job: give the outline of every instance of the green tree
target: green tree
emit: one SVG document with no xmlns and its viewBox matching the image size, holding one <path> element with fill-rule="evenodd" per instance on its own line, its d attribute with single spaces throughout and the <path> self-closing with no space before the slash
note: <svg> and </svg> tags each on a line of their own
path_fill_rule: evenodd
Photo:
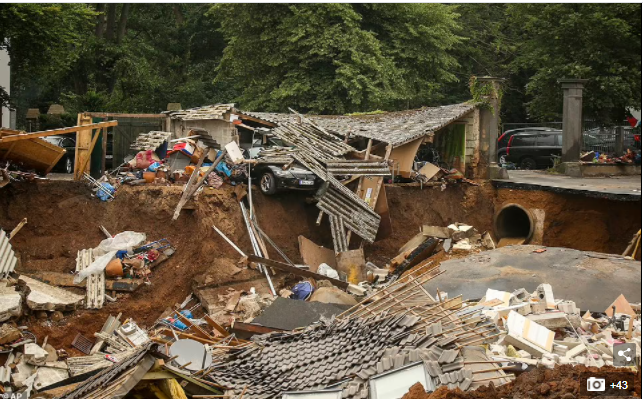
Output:
<svg viewBox="0 0 643 399">
<path fill-rule="evenodd" d="M 382 108 L 387 109 L 424 105 L 438 101 L 441 97 L 440 90 L 442 84 L 456 79 L 449 70 L 458 63 L 447 52 L 460 39 L 455 33 L 457 16 L 450 7 L 436 4 L 420 5 L 390 4 L 384 5 L 317 4 L 219 4 L 212 7 L 211 15 L 219 21 L 227 42 L 222 61 L 217 70 L 216 82 L 230 81 L 241 94 L 238 99 L 245 108 L 285 111 L 289 106 L 306 112 L 327 113 L 344 113 Z"/>
<path fill-rule="evenodd" d="M 508 6 L 508 17 L 513 23 L 522 28 L 519 38 L 520 44 L 517 57 L 511 66 L 514 74 L 525 73 L 530 77 L 525 90 L 528 96 L 527 108 L 532 118 L 543 120 L 559 120 L 562 112 L 562 90 L 557 80 L 561 78 L 582 78 L 589 79 L 584 92 L 584 116 L 602 123 L 620 123 L 624 118 L 627 107 L 641 108 L 641 4 L 614 4 L 514 4 Z"/>
<path fill-rule="evenodd" d="M 392 61 L 396 70 L 399 74 L 399 78 L 394 87 L 395 95 L 389 102 L 394 109 L 406 109 L 429 105 L 443 104 L 449 95 L 445 89 L 450 84 L 458 84 L 466 86 L 467 77 L 461 82 L 454 72 L 460 67 L 454 53 L 455 48 L 462 43 L 462 37 L 457 34 L 460 30 L 457 18 L 456 7 L 439 4 L 378 4 L 354 4 L 354 8 L 361 16 L 361 28 L 374 33 L 379 41 L 384 55 Z"/>
<path fill-rule="evenodd" d="M 187 107 L 212 102 L 224 101 L 227 94 L 225 87 L 213 84 L 213 72 L 223 52 L 224 42 L 215 22 L 204 15 L 210 6 L 194 4 L 156 4 L 110 5 L 96 4 L 98 15 L 94 25 L 93 34 L 88 37 L 81 50 L 82 54 L 67 77 L 70 83 L 62 96 L 70 108 L 78 111 L 90 109 L 118 112 L 158 112 L 164 110 L 168 102 L 178 102 Z"/>
<path fill-rule="evenodd" d="M 46 84 L 56 79 L 66 72 L 70 65 L 75 61 L 73 48 L 82 42 L 85 29 L 90 26 L 94 14 L 90 7 L 84 4 L 38 4 L 6 3 L 0 5 L 0 46 L 6 47 L 11 58 L 11 64 L 13 77 L 12 84 L 17 92 L 21 92 L 26 87 L 36 84 Z M 7 99 L 5 89 L 0 87 L 0 98 Z"/>
</svg>

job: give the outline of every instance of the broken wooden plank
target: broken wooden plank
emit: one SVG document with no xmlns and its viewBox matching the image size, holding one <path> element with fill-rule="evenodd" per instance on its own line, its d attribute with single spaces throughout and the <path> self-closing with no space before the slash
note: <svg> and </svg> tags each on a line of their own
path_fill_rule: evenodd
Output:
<svg viewBox="0 0 643 399">
<path fill-rule="evenodd" d="M 8 239 L 11 240 L 22 228 L 26 223 L 27 225 L 27 218 L 24 218 L 11 232 Z"/>
<path fill-rule="evenodd" d="M 309 277 L 318 280 L 326 280 L 330 282 L 334 285 L 340 288 L 345 289 L 350 285 L 346 282 L 325 276 L 312 272 L 305 270 L 280 262 L 273 260 L 268 259 L 253 255 L 248 255 L 248 260 L 252 262 L 264 264 L 265 265 L 283 271 L 306 277 Z"/>
<path fill-rule="evenodd" d="M 100 128 L 116 126 L 118 125 L 118 121 L 114 120 L 112 121 L 94 123 L 81 126 L 76 126 L 50 130 L 34 132 L 32 133 L 21 132 L 17 134 L 2 136 L 0 139 L 1 143 L 28 139 L 37 138 L 55 135 L 59 135 L 77 132 L 81 130 L 96 129 Z M 15 132 L 13 131 L 4 129 L 0 129 L 0 131 L 9 132 Z"/>
<path fill-rule="evenodd" d="M 84 281 L 77 284 L 73 282 L 74 275 L 56 272 L 44 272 L 28 273 L 22 273 L 25 275 L 48 284 L 56 286 L 86 288 L 86 284 Z M 129 279 L 113 280 L 105 279 L 105 289 L 109 291 L 110 290 L 124 292 L 132 292 L 137 290 L 140 286 L 144 284 L 144 280 L 140 279 Z"/>
<path fill-rule="evenodd" d="M 223 327 L 213 320 L 210 316 L 206 314 L 204 318 L 208 325 L 224 337 L 226 337 L 230 335 L 230 333 Z"/>
</svg>

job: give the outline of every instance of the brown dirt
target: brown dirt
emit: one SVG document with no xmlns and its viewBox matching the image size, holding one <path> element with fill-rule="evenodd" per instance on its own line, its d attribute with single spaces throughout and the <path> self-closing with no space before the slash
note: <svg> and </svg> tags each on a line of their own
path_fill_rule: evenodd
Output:
<svg viewBox="0 0 643 399">
<path fill-rule="evenodd" d="M 152 285 L 141 287 L 136 293 L 119 295 L 118 303 L 109 303 L 101 310 L 79 310 L 57 323 L 29 320 L 25 321 L 39 337 L 49 336 L 49 342 L 58 347 L 68 347 L 78 331 L 90 338 L 100 328 L 108 315 L 123 312 L 123 317 L 131 317 L 144 326 L 150 326 L 167 307 L 180 302 L 190 293 L 194 277 L 209 273 L 219 283 L 262 279 L 256 271 L 248 270 L 233 274 L 229 263 L 239 258 L 237 253 L 212 230 L 213 223 L 245 251 L 250 251 L 251 247 L 237 201 L 230 186 L 225 186 L 211 194 L 202 194 L 194 210 L 184 210 L 178 221 L 172 222 L 171 217 L 181 193 L 181 187 L 122 187 L 113 202 L 104 203 L 90 197 L 88 188 L 76 182 L 50 181 L 46 182 L 13 184 L 0 190 L 0 225 L 9 231 L 26 216 L 28 223 L 12 241 L 20 260 L 18 271 L 43 271 L 70 272 L 74 270 L 76 253 L 79 249 L 95 247 L 104 237 L 97 226 L 102 225 L 114 234 L 126 230 L 146 232 L 149 240 L 167 238 L 176 246 L 177 252 L 171 259 L 154 269 L 151 278 Z M 494 210 L 506 202 L 516 202 L 528 207 L 537 207 L 546 211 L 545 245 L 567 246 L 572 248 L 620 253 L 634 232 L 641 217 L 640 204 L 620 203 L 540 192 L 503 190 L 496 191 L 486 182 L 480 186 L 456 185 L 446 189 L 387 186 L 393 233 L 389 238 L 364 246 L 366 258 L 382 266 L 425 224 L 444 226 L 454 222 L 469 223 L 480 231 L 491 230 Z M 326 218 L 319 228 L 315 224 L 319 209 L 305 201 L 310 193 L 290 192 L 268 197 L 261 195 L 255 188 L 254 202 L 260 226 L 294 262 L 300 262 L 297 235 L 303 235 L 321 245 L 333 247 Z M 272 259 L 279 259 L 279 255 L 270 249 Z"/>
<path fill-rule="evenodd" d="M 584 397 L 580 389 L 581 373 L 589 373 L 593 376 L 606 379 L 606 384 L 610 383 L 610 376 L 623 376 L 624 370 L 608 366 L 601 368 L 578 366 L 574 367 L 567 365 L 558 366 L 554 369 L 538 368 L 520 375 L 513 382 L 497 387 L 491 383 L 476 390 L 464 392 L 459 389 L 450 390 L 446 387 L 441 387 L 434 392 L 427 394 L 419 383 L 411 387 L 408 393 L 404 395 L 402 399 L 473 399 L 530 398 L 569 399 Z M 639 370 L 638 374 L 632 372 L 632 378 L 628 379 L 634 390 L 630 394 L 635 393 L 635 397 L 641 397 L 641 374 Z"/>
<path fill-rule="evenodd" d="M 493 198 L 493 187 L 488 184 L 474 186 L 464 185 L 449 186 L 444 192 L 438 187 L 430 187 L 422 189 L 415 187 L 393 186 L 386 186 L 386 191 L 389 207 L 393 233 L 390 237 L 372 244 L 365 245 L 365 251 L 375 263 L 385 262 L 403 246 L 406 242 L 420 231 L 422 225 L 429 225 L 446 226 L 452 223 L 459 222 L 470 224 L 480 232 L 491 230 L 494 209 Z"/>
<path fill-rule="evenodd" d="M 566 247 L 575 249 L 617 254 L 621 254 L 627 246 L 632 237 L 641 227 L 641 202 L 619 201 L 591 198 L 578 195 L 562 194 L 540 191 L 529 191 L 505 189 L 499 189 L 495 199 L 496 209 L 500 209 L 505 203 L 516 203 L 526 208 L 543 209 L 545 214 L 543 245 L 550 246 Z"/>
<path fill-rule="evenodd" d="M 0 226 L 13 226 L 26 216 L 29 222 L 12 241 L 14 248 L 20 255 L 20 265 L 16 271 L 41 271 L 71 272 L 75 267 L 75 256 L 78 249 L 95 247 L 104 237 L 97 226 L 103 225 L 113 234 L 127 230 L 146 232 L 149 240 L 168 238 L 178 250 L 174 256 L 153 270 L 150 286 L 144 286 L 132 294 L 120 294 L 117 303 L 109 303 L 100 310 L 79 310 L 58 323 L 30 321 L 31 329 L 39 336 L 49 335 L 49 342 L 56 346 L 69 347 L 77 331 L 91 338 L 94 332 L 99 330 L 108 315 L 123 312 L 123 318 L 132 317 L 141 325 L 151 325 L 167 307 L 182 301 L 190 292 L 193 277 L 215 267 L 223 280 L 244 279 L 243 274 L 259 274 L 249 269 L 232 277 L 226 267 L 217 267 L 220 258 L 238 259 L 238 254 L 214 232 L 211 226 L 215 224 L 234 241 L 241 244 L 248 240 L 235 197 L 229 189 L 220 190 L 214 195 L 203 195 L 195 211 L 184 210 L 178 221 L 172 222 L 171 217 L 181 192 L 181 187 L 123 187 L 119 191 L 116 199 L 108 204 L 89 197 L 87 188 L 78 183 L 68 182 L 47 182 L 35 184 L 15 184 L 5 188 L 0 197 Z"/>
</svg>

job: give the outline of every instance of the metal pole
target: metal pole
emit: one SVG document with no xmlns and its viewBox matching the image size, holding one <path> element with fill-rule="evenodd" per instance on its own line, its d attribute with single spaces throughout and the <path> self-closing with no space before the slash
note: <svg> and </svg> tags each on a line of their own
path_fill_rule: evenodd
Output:
<svg viewBox="0 0 643 399">
<path fill-rule="evenodd" d="M 250 221 L 248 217 L 247 211 L 245 207 L 241 201 L 239 203 L 241 208 L 244 219 L 250 238 L 253 248 L 255 255 L 263 257 L 263 255 L 257 241 L 253 231 L 250 225 Z M 258 265 L 260 269 L 265 275 L 269 284 L 270 289 L 273 296 L 276 296 L 276 292 L 270 277 L 268 268 L 261 264 Z"/>
<path fill-rule="evenodd" d="M 246 257 L 246 255 L 243 251 L 239 249 L 239 247 L 232 242 L 226 235 L 215 226 L 213 224 L 213 229 L 227 242 L 240 254 L 244 257 Z"/>
<path fill-rule="evenodd" d="M 250 219 L 253 220 L 254 218 L 253 206 L 252 195 L 251 173 L 251 165 L 252 164 L 248 163 L 248 195 L 249 209 Z"/>
</svg>

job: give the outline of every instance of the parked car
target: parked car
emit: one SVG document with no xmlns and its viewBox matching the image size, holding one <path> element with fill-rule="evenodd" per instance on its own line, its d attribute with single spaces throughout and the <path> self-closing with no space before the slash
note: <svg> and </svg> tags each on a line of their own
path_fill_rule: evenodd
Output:
<svg viewBox="0 0 643 399">
<path fill-rule="evenodd" d="M 271 164 L 258 164 L 252 167 L 251 174 L 251 178 L 257 182 L 262 192 L 266 195 L 271 195 L 280 191 L 291 190 L 304 190 L 311 191 L 316 190 L 320 187 L 322 180 L 309 170 L 300 165 L 295 163 L 287 169 L 283 170 L 281 165 Z M 244 157 L 251 159 L 256 158 L 262 149 L 273 146 L 278 147 L 285 147 L 285 144 L 279 139 L 275 137 L 268 137 L 264 144 L 262 138 L 255 139 L 251 148 L 244 149 Z"/>
<path fill-rule="evenodd" d="M 538 133 L 523 133 L 513 134 L 508 141 L 506 149 L 506 161 L 511 162 L 517 165 L 522 169 L 531 169 L 546 168 L 554 165 L 552 156 L 562 156 L 562 131 L 543 131 Z"/>
<path fill-rule="evenodd" d="M 498 162 L 502 164 L 506 163 L 507 146 L 511 137 L 516 134 L 523 133 L 551 132 L 562 132 L 561 130 L 547 127 L 526 127 L 524 128 L 520 128 L 508 130 L 499 136 L 497 142 L 497 148 Z"/>
<path fill-rule="evenodd" d="M 70 137 L 59 135 L 52 136 L 47 136 L 42 138 L 51 144 L 64 148 L 66 152 L 54 167 L 52 170 L 65 173 L 73 173 L 74 169 L 75 155 L 75 140 Z"/>
<path fill-rule="evenodd" d="M 284 171 L 280 165 L 268 164 L 258 164 L 252 168 L 251 178 L 258 179 L 259 186 L 263 194 L 270 195 L 274 194 L 279 191 L 290 190 L 317 190 L 322 182 L 313 172 L 299 165 L 295 164 Z"/>
</svg>

